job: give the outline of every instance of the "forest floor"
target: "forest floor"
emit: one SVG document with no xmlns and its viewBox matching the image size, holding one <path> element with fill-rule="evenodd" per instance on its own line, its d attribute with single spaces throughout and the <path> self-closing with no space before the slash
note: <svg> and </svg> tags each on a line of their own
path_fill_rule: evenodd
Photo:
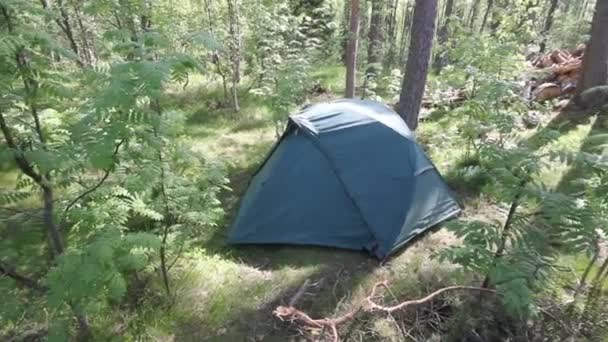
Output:
<svg viewBox="0 0 608 342">
<path fill-rule="evenodd" d="M 382 265 L 364 253 L 325 248 L 281 246 L 229 247 L 224 243 L 231 220 L 253 170 L 257 167 L 276 138 L 274 126 L 265 104 L 250 95 L 242 94 L 240 114 L 233 114 L 226 110 L 208 110 L 213 102 L 199 100 L 204 96 L 213 99 L 220 99 L 220 93 L 192 85 L 175 100 L 190 113 L 187 143 L 211 157 L 217 156 L 229 161 L 228 169 L 233 192 L 223 194 L 222 200 L 228 214 L 224 224 L 208 233 L 202 240 L 202 252 L 188 255 L 174 272 L 176 303 L 168 318 L 166 310 L 151 311 L 145 316 L 145 334 L 154 340 L 197 341 L 301 341 L 299 333 L 272 316 L 273 309 L 278 305 L 287 303 L 307 278 L 312 284 L 296 305 L 314 317 L 326 317 L 345 312 L 365 297 L 373 284 L 388 279 L 391 288 L 392 302 L 419 297 L 439 287 L 479 281 L 462 274 L 452 265 L 431 258 L 436 252 L 458 240 L 444 229 L 435 229 Z M 397 319 L 393 316 L 367 317 L 354 322 L 340 334 L 352 341 L 387 341 L 422 340 L 430 332 L 407 328 L 417 326 L 417 322 L 434 319 L 428 315 L 432 310 L 418 309 L 415 315 Z M 430 156 L 449 182 L 454 169 L 464 153 L 463 148 L 445 138 L 455 126 L 453 122 L 441 118 L 422 123 L 418 135 Z M 584 148 L 589 132 L 607 131 L 606 126 L 592 120 L 562 128 L 562 137 L 550 145 L 538 148 L 557 148 L 575 151 Z M 503 218 L 503 210 L 487 202 L 480 193 L 450 183 L 461 198 L 467 217 Z M 565 187 L 578 171 L 559 163 L 543 172 L 543 180 L 552 187 Z M 320 69 L 316 76 L 331 93 L 340 94 L 343 77 L 340 68 Z M 576 269 L 583 268 L 587 260 L 564 258 L 564 264 Z M 548 113 L 539 129 L 553 125 L 559 113 Z M 538 130 L 533 129 L 523 133 L 532 139 Z"/>
</svg>

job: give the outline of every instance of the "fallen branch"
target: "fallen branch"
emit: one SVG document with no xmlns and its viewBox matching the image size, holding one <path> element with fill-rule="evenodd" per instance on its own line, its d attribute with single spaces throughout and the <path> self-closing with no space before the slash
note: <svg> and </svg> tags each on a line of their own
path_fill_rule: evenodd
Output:
<svg viewBox="0 0 608 342">
<path fill-rule="evenodd" d="M 47 289 L 46 287 L 39 284 L 37 280 L 28 277 L 21 274 L 16 271 L 15 267 L 4 262 L 0 260 L 0 276 L 5 276 L 12 279 L 19 285 L 23 287 L 42 292 L 46 291 Z"/>
<path fill-rule="evenodd" d="M 367 298 L 369 307 L 368 311 L 380 311 L 384 312 L 391 313 L 395 311 L 404 310 L 409 307 L 413 307 L 431 302 L 434 298 L 444 293 L 457 291 L 474 292 L 496 293 L 496 291 L 491 289 L 479 287 L 463 286 L 450 286 L 438 290 L 420 299 L 406 301 L 401 303 L 397 305 L 388 307 L 379 305 L 375 303 L 371 300 L 371 296 Z M 386 282 L 376 284 L 372 293 L 373 295 L 375 288 L 381 286 L 386 287 Z"/>
<path fill-rule="evenodd" d="M 361 312 L 380 312 L 391 313 L 404 310 L 431 302 L 435 298 L 447 292 L 455 292 L 460 291 L 489 293 L 496 294 L 495 290 L 485 288 L 465 286 L 451 286 L 440 289 L 422 298 L 403 302 L 394 306 L 382 306 L 373 301 L 379 287 L 389 288 L 386 280 L 375 284 L 372 289 L 370 295 L 368 296 L 352 310 L 345 314 L 334 318 L 328 318 L 314 319 L 304 312 L 294 307 L 295 301 L 292 299 L 289 306 L 279 306 L 274 310 L 273 315 L 282 321 L 287 321 L 309 329 L 329 329 L 332 333 L 332 342 L 339 342 L 339 337 L 337 327 L 347 322 L 352 320 Z M 306 288 L 307 282 L 305 283 L 296 294 L 295 299 Z"/>
</svg>

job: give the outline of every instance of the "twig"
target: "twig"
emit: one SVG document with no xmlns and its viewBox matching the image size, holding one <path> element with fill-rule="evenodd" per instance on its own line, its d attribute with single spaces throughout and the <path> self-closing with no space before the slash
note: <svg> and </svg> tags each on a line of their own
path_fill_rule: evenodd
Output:
<svg viewBox="0 0 608 342">
<path fill-rule="evenodd" d="M 496 291 L 490 289 L 478 287 L 464 286 L 450 286 L 438 290 L 420 299 L 412 300 L 403 302 L 397 305 L 388 307 L 379 305 L 375 303 L 370 299 L 368 299 L 368 303 L 371 311 L 381 311 L 391 313 L 399 310 L 403 310 L 409 307 L 416 306 L 430 302 L 436 297 L 444 293 L 456 291 L 483 292 L 496 294 Z M 375 286 L 385 286 L 385 283 L 380 283 Z"/>
<path fill-rule="evenodd" d="M 75 204 L 83 198 L 95 191 L 105 182 L 114 167 L 114 162 L 112 165 L 104 170 L 104 174 L 101 178 L 95 185 L 88 189 L 83 192 L 71 201 L 66 207 L 63 212 L 64 216 Z M 115 147 L 112 157 L 114 158 L 118 153 L 120 146 L 124 143 L 126 139 L 122 139 Z"/>
<path fill-rule="evenodd" d="M 291 299 L 288 304 L 290 306 L 288 307 L 293 307 L 299 299 L 303 296 L 307 289 L 310 283 L 310 279 L 306 279 L 305 281 Z"/>
<path fill-rule="evenodd" d="M 36 291 L 43 292 L 47 290 L 47 288 L 41 285 L 35 280 L 27 277 L 17 272 L 14 267 L 5 263 L 0 260 L 0 274 L 8 277 L 14 280 L 19 285 Z"/>
</svg>

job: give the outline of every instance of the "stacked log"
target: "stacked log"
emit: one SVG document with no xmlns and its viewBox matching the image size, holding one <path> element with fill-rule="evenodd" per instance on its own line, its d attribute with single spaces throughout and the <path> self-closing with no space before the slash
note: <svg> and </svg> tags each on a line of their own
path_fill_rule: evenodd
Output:
<svg viewBox="0 0 608 342">
<path fill-rule="evenodd" d="M 573 95 L 580 75 L 585 46 L 580 44 L 577 48 L 571 50 L 561 49 L 557 49 L 547 53 L 534 55 L 530 60 L 531 66 L 537 70 L 533 73 L 540 76 L 531 78 L 529 86 L 530 91 L 529 94 L 530 98 L 536 101 L 541 102 L 557 98 L 566 98 Z"/>
</svg>

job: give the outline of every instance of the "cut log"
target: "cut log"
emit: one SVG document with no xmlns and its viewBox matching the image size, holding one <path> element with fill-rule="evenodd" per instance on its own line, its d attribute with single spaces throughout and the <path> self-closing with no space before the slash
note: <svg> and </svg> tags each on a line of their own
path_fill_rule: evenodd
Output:
<svg viewBox="0 0 608 342">
<path fill-rule="evenodd" d="M 562 91 L 560 86 L 554 83 L 544 83 L 535 89 L 534 94 L 534 99 L 539 102 L 543 102 L 560 96 Z"/>
<path fill-rule="evenodd" d="M 574 61 L 558 65 L 553 66 L 553 72 L 557 74 L 563 74 L 568 73 L 581 68 L 582 64 L 582 60 L 574 60 Z"/>
<path fill-rule="evenodd" d="M 539 64 L 540 67 L 543 68 L 549 67 L 553 66 L 554 63 L 550 55 L 545 55 L 541 57 Z"/>
<path fill-rule="evenodd" d="M 552 52 L 551 51 L 550 57 L 553 62 L 557 64 L 561 64 L 566 62 L 572 59 L 573 58 L 569 52 L 565 50 L 559 50 L 559 49 Z"/>
</svg>

